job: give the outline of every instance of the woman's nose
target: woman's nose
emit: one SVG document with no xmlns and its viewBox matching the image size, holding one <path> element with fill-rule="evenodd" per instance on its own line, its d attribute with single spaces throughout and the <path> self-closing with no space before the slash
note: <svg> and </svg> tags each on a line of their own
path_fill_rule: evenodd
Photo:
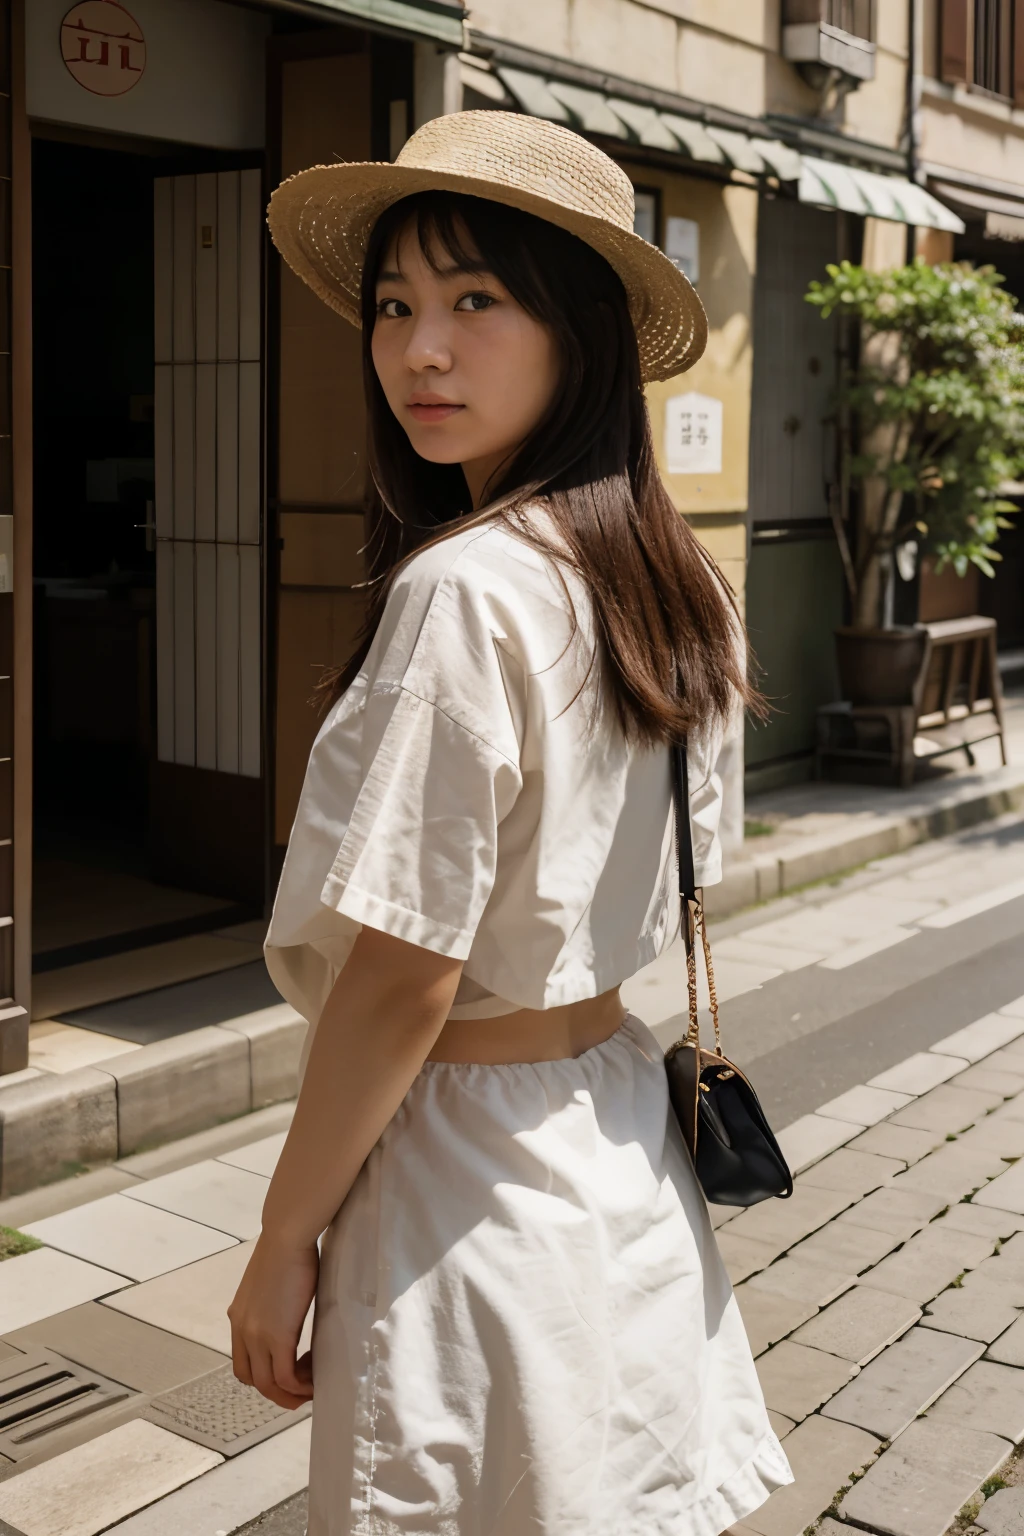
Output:
<svg viewBox="0 0 1024 1536">
<path fill-rule="evenodd" d="M 452 353 L 448 328 L 440 317 L 423 315 L 418 318 L 408 339 L 405 354 L 406 365 L 413 373 L 429 369 L 442 372 L 448 372 L 452 365 Z"/>
</svg>

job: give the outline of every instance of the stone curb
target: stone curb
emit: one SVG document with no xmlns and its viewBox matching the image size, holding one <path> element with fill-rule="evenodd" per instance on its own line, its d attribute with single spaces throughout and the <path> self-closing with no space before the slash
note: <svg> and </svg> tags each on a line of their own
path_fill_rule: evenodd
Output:
<svg viewBox="0 0 1024 1536">
<path fill-rule="evenodd" d="M 916 844 L 946 836 L 1024 808 L 1024 772 L 1003 769 L 998 786 L 968 786 L 941 799 L 928 808 L 880 819 L 864 829 L 858 817 L 851 817 L 852 824 L 821 835 L 795 838 L 778 852 L 740 858 L 727 868 L 722 881 L 705 892 L 708 917 L 722 918 L 808 884 L 838 876 L 873 860 L 903 852 Z"/>
<path fill-rule="evenodd" d="M 289 1005 L 283 1004 L 176 1036 L 72 1072 L 45 1074 L 0 1089 L 0 1200 L 81 1172 L 82 1165 L 113 1162 L 296 1097 L 299 1057 L 307 1025 Z"/>
</svg>

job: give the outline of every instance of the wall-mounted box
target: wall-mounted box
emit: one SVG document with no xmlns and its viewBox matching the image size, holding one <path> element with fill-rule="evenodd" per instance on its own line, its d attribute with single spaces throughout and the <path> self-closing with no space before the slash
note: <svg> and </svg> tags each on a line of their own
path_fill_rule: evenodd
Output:
<svg viewBox="0 0 1024 1536">
<path fill-rule="evenodd" d="M 786 25 L 782 28 L 782 53 L 784 58 L 793 63 L 833 69 L 857 81 L 873 80 L 875 73 L 875 43 L 823 22 L 807 22 Z"/>
</svg>

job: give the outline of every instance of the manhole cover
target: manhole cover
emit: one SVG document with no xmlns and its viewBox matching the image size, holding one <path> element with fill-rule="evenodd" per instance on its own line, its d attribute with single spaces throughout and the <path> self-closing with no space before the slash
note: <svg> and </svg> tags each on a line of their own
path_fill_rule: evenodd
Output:
<svg viewBox="0 0 1024 1536">
<path fill-rule="evenodd" d="M 47 1437 L 88 1416 L 103 1410 L 131 1395 L 128 1388 L 48 1352 L 35 1351 L 0 1360 L 0 1454 L 17 1462 L 37 1453 Z"/>
<path fill-rule="evenodd" d="M 227 1455 L 235 1454 L 309 1414 L 311 1404 L 294 1411 L 283 1409 L 264 1398 L 253 1388 L 238 1382 L 228 1365 L 152 1399 L 143 1416 L 168 1429 Z"/>
</svg>

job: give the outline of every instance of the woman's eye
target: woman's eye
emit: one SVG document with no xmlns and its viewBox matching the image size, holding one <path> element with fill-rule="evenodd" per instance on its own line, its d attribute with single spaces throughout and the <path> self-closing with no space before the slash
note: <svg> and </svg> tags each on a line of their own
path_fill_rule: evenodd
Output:
<svg viewBox="0 0 1024 1536">
<path fill-rule="evenodd" d="M 468 312 L 478 312 L 490 308 L 496 301 L 494 297 L 484 292 L 477 292 L 464 295 L 455 306 L 457 311 Z"/>
<path fill-rule="evenodd" d="M 391 298 L 379 301 L 377 308 L 378 316 L 386 318 L 400 318 L 409 316 L 411 311 L 408 305 L 400 299 Z"/>
</svg>

